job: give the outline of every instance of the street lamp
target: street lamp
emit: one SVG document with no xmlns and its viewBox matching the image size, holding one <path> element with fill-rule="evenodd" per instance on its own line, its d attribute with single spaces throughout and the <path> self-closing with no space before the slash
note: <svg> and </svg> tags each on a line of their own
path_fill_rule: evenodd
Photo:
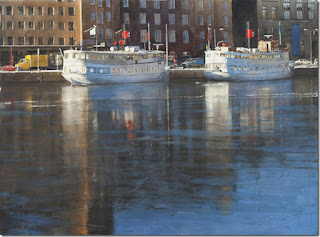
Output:
<svg viewBox="0 0 320 237">
<path fill-rule="evenodd" d="M 312 32 L 315 32 L 319 30 L 317 29 L 314 30 L 304 29 L 304 31 L 309 31 L 309 35 L 310 37 L 309 42 L 310 56 L 310 61 L 312 64 Z"/>
<path fill-rule="evenodd" d="M 214 29 L 214 43 L 215 47 L 217 47 L 216 36 L 216 29 Z M 225 28 L 221 27 L 220 26 L 219 31 L 223 31 L 224 29 Z"/>
</svg>

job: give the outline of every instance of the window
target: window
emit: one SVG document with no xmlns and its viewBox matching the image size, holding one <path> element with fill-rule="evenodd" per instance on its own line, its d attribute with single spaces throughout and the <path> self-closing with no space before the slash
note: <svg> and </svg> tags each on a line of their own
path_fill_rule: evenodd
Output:
<svg viewBox="0 0 320 237">
<path fill-rule="evenodd" d="M 227 11 L 227 2 L 225 0 L 223 3 L 223 11 Z"/>
<path fill-rule="evenodd" d="M 71 16 L 75 16 L 75 8 L 73 7 L 69 7 L 68 10 L 68 15 Z"/>
<path fill-rule="evenodd" d="M 4 36 L 0 36 L 0 45 L 3 45 L 4 44 L 3 37 Z"/>
<path fill-rule="evenodd" d="M 228 42 L 228 32 L 226 31 L 223 32 L 224 37 L 224 41 L 227 42 Z"/>
<path fill-rule="evenodd" d="M 28 7 L 28 14 L 31 15 L 29 16 L 34 15 L 34 7 Z"/>
<path fill-rule="evenodd" d="M 228 17 L 226 14 L 223 18 L 224 26 L 228 26 Z"/>
<path fill-rule="evenodd" d="M 212 20 L 211 15 L 208 15 L 208 26 L 211 26 L 212 22 L 211 24 Z"/>
<path fill-rule="evenodd" d="M 182 8 L 184 9 L 188 9 L 188 0 L 182 0 Z"/>
<path fill-rule="evenodd" d="M 102 0 L 98 0 L 98 7 L 102 7 Z"/>
<path fill-rule="evenodd" d="M 175 0 L 168 0 L 168 8 L 171 9 L 175 9 Z"/>
<path fill-rule="evenodd" d="M 6 39 L 8 39 L 8 45 L 14 45 L 14 38 L 11 36 L 10 36 Z"/>
<path fill-rule="evenodd" d="M 303 19 L 302 6 L 302 0 L 296 0 L 296 13 L 297 19 Z"/>
<path fill-rule="evenodd" d="M 25 43 L 25 38 L 23 37 L 18 37 L 18 44 L 20 45 L 24 45 Z"/>
<path fill-rule="evenodd" d="M 64 30 L 65 28 L 65 23 L 63 22 L 59 22 L 59 30 Z"/>
<path fill-rule="evenodd" d="M 73 45 L 74 43 L 74 38 L 73 37 L 69 37 L 69 45 Z"/>
<path fill-rule="evenodd" d="M 54 43 L 54 38 L 53 37 L 49 37 L 48 40 L 48 45 L 53 45 Z"/>
<path fill-rule="evenodd" d="M 68 27 L 69 31 L 73 31 L 74 29 L 74 23 L 72 22 L 68 22 Z"/>
<path fill-rule="evenodd" d="M 90 5 L 95 5 L 95 0 L 90 0 Z"/>
<path fill-rule="evenodd" d="M 308 16 L 309 20 L 313 20 L 314 18 L 314 0 L 308 0 Z"/>
<path fill-rule="evenodd" d="M 23 21 L 19 21 L 18 24 L 18 29 L 24 30 L 25 26 L 25 23 Z"/>
<path fill-rule="evenodd" d="M 154 0 L 154 9 L 160 9 L 160 0 Z"/>
<path fill-rule="evenodd" d="M 129 0 L 122 0 L 123 3 L 123 7 L 129 7 Z"/>
<path fill-rule="evenodd" d="M 147 30 L 140 30 L 140 42 L 147 42 Z"/>
<path fill-rule="evenodd" d="M 98 13 L 98 24 L 103 24 L 103 13 L 104 12 L 100 11 Z"/>
<path fill-rule="evenodd" d="M 112 40 L 113 36 L 112 38 L 112 29 L 108 28 L 106 31 L 106 37 L 108 40 Z"/>
<path fill-rule="evenodd" d="M 146 24 L 146 13 L 141 13 L 139 14 L 140 18 L 140 24 Z"/>
<path fill-rule="evenodd" d="M 139 1 L 140 5 L 140 8 L 146 8 L 146 0 L 141 0 Z"/>
<path fill-rule="evenodd" d="M 53 16 L 54 15 L 54 11 L 53 7 L 48 7 L 48 14 L 49 16 Z"/>
<path fill-rule="evenodd" d="M 38 7 L 38 15 L 41 16 L 43 15 L 43 7 Z"/>
<path fill-rule="evenodd" d="M 184 30 L 183 33 L 183 43 L 189 43 L 189 34 L 188 30 Z"/>
<path fill-rule="evenodd" d="M 0 15 L 3 15 L 2 5 L 1 7 L 0 5 Z M 2 39 L 3 39 L 3 38 L 2 37 Z"/>
<path fill-rule="evenodd" d="M 18 14 L 21 15 L 25 15 L 24 8 L 24 6 L 18 6 Z"/>
<path fill-rule="evenodd" d="M 277 10 L 275 6 L 272 6 L 272 19 L 277 19 Z"/>
<path fill-rule="evenodd" d="M 262 6 L 262 13 L 263 19 L 267 19 L 268 15 L 268 10 L 267 6 L 263 5 L 265 6 Z"/>
<path fill-rule="evenodd" d="M 200 34 L 200 40 L 204 40 L 205 39 L 205 35 L 204 31 L 201 31 Z"/>
<path fill-rule="evenodd" d="M 49 25 L 48 29 L 50 30 L 54 30 L 54 21 L 49 21 Z"/>
<path fill-rule="evenodd" d="M 155 41 L 156 43 L 160 43 L 161 41 L 161 30 L 155 30 Z"/>
<path fill-rule="evenodd" d="M 60 45 L 64 45 L 64 38 L 60 37 L 58 40 L 58 44 Z"/>
<path fill-rule="evenodd" d="M 129 15 L 129 13 L 123 13 L 123 23 L 126 24 L 130 24 Z"/>
<path fill-rule="evenodd" d="M 111 12 L 106 12 L 106 20 L 107 22 L 111 22 L 112 17 L 111 16 Z"/>
<path fill-rule="evenodd" d="M 175 30 L 169 30 L 169 42 L 174 43 L 176 42 L 176 37 Z"/>
<path fill-rule="evenodd" d="M 283 0 L 284 2 L 283 1 L 284 15 L 284 19 L 289 20 L 290 18 L 290 0 Z"/>
<path fill-rule="evenodd" d="M 44 22 L 40 21 L 39 23 L 38 21 L 38 30 L 43 30 L 44 28 Z"/>
<path fill-rule="evenodd" d="M 13 15 L 13 13 L 12 6 L 6 6 L 6 15 Z"/>
<path fill-rule="evenodd" d="M 38 45 L 43 45 L 44 44 L 43 41 L 44 43 L 43 37 L 38 37 Z"/>
<path fill-rule="evenodd" d="M 34 30 L 35 29 L 35 25 L 34 22 L 30 21 L 29 20 L 28 27 L 29 25 L 29 30 Z"/>
<path fill-rule="evenodd" d="M 175 14 L 169 14 L 169 25 L 175 25 Z"/>
<path fill-rule="evenodd" d="M 95 20 L 95 11 L 91 11 L 90 14 L 90 20 Z"/>
<path fill-rule="evenodd" d="M 99 39 L 103 39 L 104 37 L 103 29 L 101 28 L 99 28 L 98 31 L 98 37 Z"/>
<path fill-rule="evenodd" d="M 106 7 L 111 7 L 111 1 L 110 0 L 106 0 Z"/>
<path fill-rule="evenodd" d="M 161 25 L 161 15 L 156 13 L 155 15 L 154 13 L 154 21 L 155 25 Z"/>
<path fill-rule="evenodd" d="M 203 0 L 199 0 L 199 9 L 202 10 L 204 9 Z"/>
<path fill-rule="evenodd" d="M 0 29 L 3 29 L 3 23 L 4 22 L 0 21 Z"/>
<path fill-rule="evenodd" d="M 203 15 L 200 15 L 200 19 L 199 20 L 200 26 L 203 26 L 204 24 L 204 19 Z"/>
<path fill-rule="evenodd" d="M 29 37 L 29 45 L 35 45 L 35 42 L 34 37 Z"/>
<path fill-rule="evenodd" d="M 7 28 L 8 30 L 12 30 L 13 29 L 13 25 L 12 21 L 8 21 L 7 24 Z"/>
<path fill-rule="evenodd" d="M 182 25 L 188 25 L 188 15 L 182 15 Z"/>
<path fill-rule="evenodd" d="M 64 8 L 63 7 L 59 7 L 58 10 L 58 12 L 59 16 L 63 16 L 64 14 Z"/>
</svg>

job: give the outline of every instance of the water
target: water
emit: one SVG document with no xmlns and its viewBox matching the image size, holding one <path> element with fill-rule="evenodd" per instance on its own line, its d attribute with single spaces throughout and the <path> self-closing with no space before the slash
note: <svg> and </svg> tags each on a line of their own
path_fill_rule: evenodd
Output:
<svg viewBox="0 0 320 237">
<path fill-rule="evenodd" d="M 161 83 L 82 87 L 77 88 L 62 84 L 40 84 L 2 85 L 0 103 L 0 233 L 8 235 L 192 235 L 317 235 L 318 229 L 318 78 L 302 78 L 300 79 L 250 83 L 203 82 L 192 80 Z"/>
</svg>

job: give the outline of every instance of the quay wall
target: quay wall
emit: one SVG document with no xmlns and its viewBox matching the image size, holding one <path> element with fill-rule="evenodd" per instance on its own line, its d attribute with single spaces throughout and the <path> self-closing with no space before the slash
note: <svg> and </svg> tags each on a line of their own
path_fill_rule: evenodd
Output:
<svg viewBox="0 0 320 237">
<path fill-rule="evenodd" d="M 54 82 L 66 82 L 62 76 L 61 71 L 57 70 L 46 70 L 42 71 L 28 71 L 8 72 L 0 71 L 0 83 L 31 83 Z M 170 70 L 170 80 L 189 79 L 201 79 L 205 80 L 204 69 L 200 68 L 201 69 L 176 69 Z M 294 77 L 309 76 L 318 76 L 318 68 L 296 68 L 293 75 Z"/>
</svg>

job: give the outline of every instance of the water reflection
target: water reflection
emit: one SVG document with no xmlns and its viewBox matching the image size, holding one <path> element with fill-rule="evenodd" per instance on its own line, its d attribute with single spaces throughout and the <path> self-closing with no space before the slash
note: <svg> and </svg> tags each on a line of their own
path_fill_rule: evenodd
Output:
<svg viewBox="0 0 320 237">
<path fill-rule="evenodd" d="M 38 234 L 77 235 L 96 234 L 135 235 L 175 235 L 291 234 L 307 234 L 314 233 L 317 218 L 316 205 L 317 141 L 317 89 L 313 80 L 282 80 L 278 81 L 250 83 L 197 82 L 193 81 L 180 82 L 81 87 L 33 85 L 29 86 L 7 86 L 2 88 L 1 102 L 4 107 L 0 112 L 0 170 L 1 184 L 0 199 L 1 207 L 0 228 L 5 234 Z M 297 213 L 298 209 L 307 210 L 309 219 Z M 287 216 L 297 216 L 293 219 L 285 220 Z M 287 182 L 296 176 L 295 182 Z M 265 229 L 264 222 L 271 228 Z"/>
</svg>

